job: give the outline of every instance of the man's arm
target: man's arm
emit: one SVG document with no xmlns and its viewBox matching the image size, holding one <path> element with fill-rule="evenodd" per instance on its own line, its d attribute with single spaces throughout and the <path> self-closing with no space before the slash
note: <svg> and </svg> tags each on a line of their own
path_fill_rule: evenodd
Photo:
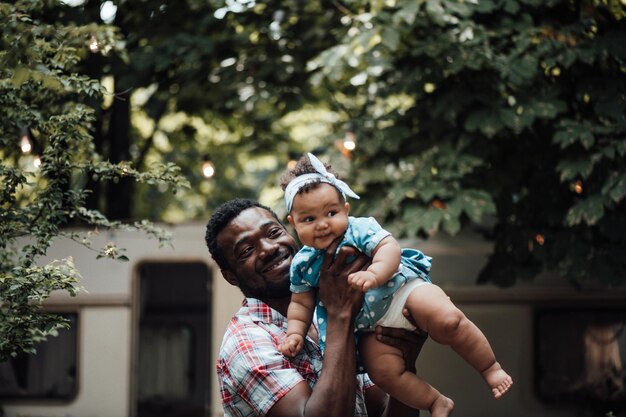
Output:
<svg viewBox="0 0 626 417">
<path fill-rule="evenodd" d="M 338 241 L 327 249 L 321 271 L 319 290 L 319 297 L 326 307 L 328 314 L 326 346 L 322 364 L 323 372 L 312 391 L 306 382 L 300 383 L 281 398 L 269 411 L 268 417 L 304 416 L 311 417 L 345 417 L 354 415 L 356 392 L 356 360 L 354 336 L 354 319 L 360 308 L 363 294 L 349 286 L 347 278 L 349 274 L 363 268 L 369 260 L 364 256 L 360 256 L 346 266 L 346 259 L 357 254 L 355 249 L 346 247 L 342 248 L 336 258 L 333 260 Z"/>
</svg>

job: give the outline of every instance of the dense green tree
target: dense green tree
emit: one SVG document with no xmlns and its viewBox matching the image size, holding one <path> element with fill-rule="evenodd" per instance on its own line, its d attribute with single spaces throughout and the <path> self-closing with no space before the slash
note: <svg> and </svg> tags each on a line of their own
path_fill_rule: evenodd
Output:
<svg viewBox="0 0 626 417">
<path fill-rule="evenodd" d="M 188 183 L 178 175 L 178 168 L 171 164 L 158 164 L 142 172 L 136 170 L 126 162 L 112 163 L 95 152 L 92 133 L 94 128 L 95 110 L 88 103 L 99 103 L 102 89 L 99 81 L 77 73 L 77 65 L 91 52 L 124 54 L 115 45 L 121 38 L 114 28 L 92 24 L 80 26 L 46 20 L 50 8 L 56 4 L 43 1 L 19 1 L 14 4 L 0 3 L 0 25 L 3 29 L 0 45 L 0 179 L 2 184 L 0 203 L 0 361 L 23 351 L 33 352 L 37 342 L 66 324 L 61 317 L 39 313 L 40 304 L 56 289 L 75 295 L 79 289 L 79 275 L 71 259 L 59 260 L 47 265 L 37 263 L 55 239 L 62 237 L 75 240 L 97 252 L 97 256 L 124 260 L 123 250 L 111 244 L 103 248 L 91 247 L 88 235 L 64 230 L 64 226 L 77 223 L 102 228 L 121 228 L 144 231 L 165 243 L 167 236 L 148 222 L 141 221 L 131 224 L 110 221 L 99 212 L 86 208 L 87 191 L 84 187 L 87 178 L 107 179 L 115 182 L 128 177 L 146 183 L 184 188 Z"/>
<path fill-rule="evenodd" d="M 347 32 L 312 62 L 313 82 L 328 84 L 356 128 L 359 146 L 354 156 L 353 173 L 365 197 L 362 211 L 376 214 L 403 236 L 426 235 L 441 229 L 453 235 L 463 227 L 477 227 L 495 243 L 494 252 L 479 279 L 508 287 L 520 279 L 531 279 L 543 271 L 552 271 L 578 286 L 612 286 L 624 283 L 626 275 L 626 205 L 626 160 L 626 12 L 621 2 L 505 0 L 455 1 L 431 0 L 423 1 L 344 1 Z"/>
<path fill-rule="evenodd" d="M 337 8 L 327 11 L 318 4 L 295 1 L 255 3 L 251 2 L 231 3 L 231 8 L 221 7 L 223 2 L 187 1 L 169 4 L 156 0 L 116 2 L 110 24 L 123 36 L 125 54 L 94 54 L 81 64 L 80 71 L 103 82 L 113 96 L 96 109 L 94 132 L 96 150 L 111 162 L 130 161 L 133 167 L 141 168 L 147 162 L 157 160 L 176 163 L 191 183 L 191 189 L 172 196 L 125 181 L 89 183 L 91 207 L 117 219 L 145 217 L 175 221 L 191 217 L 204 217 L 220 202 L 236 196 L 254 197 L 266 184 L 272 184 L 277 170 L 283 168 L 293 147 L 300 151 L 305 147 L 293 143 L 284 129 L 277 128 L 277 121 L 295 110 L 319 100 L 307 80 L 306 63 L 320 51 L 332 45 L 335 39 L 323 26 L 339 26 Z M 88 24 L 100 20 L 100 9 L 107 1 L 86 0 L 49 11 L 50 18 L 69 24 Z M 207 154 L 215 165 L 216 175 L 208 180 L 201 175 L 200 167 Z"/>
<path fill-rule="evenodd" d="M 494 242 L 494 253 L 479 280 L 507 286 L 549 270 L 578 285 L 616 286 L 624 281 L 626 175 L 624 171 L 626 14 L 620 0 L 551 1 L 521 0 L 351 0 L 327 2 L 227 0 L 51 1 L 2 2 L 1 115 L 3 198 L 3 243 L 8 249 L 18 236 L 30 232 L 42 251 L 61 226 L 77 218 L 106 223 L 100 212 L 114 219 L 147 218 L 170 221 L 207 217 L 215 205 L 235 196 L 259 197 L 281 207 L 275 179 L 290 158 L 312 149 L 346 172 L 363 198 L 356 211 L 375 215 L 399 236 L 424 237 L 439 231 L 454 234 L 465 228 L 477 229 Z M 17 139 L 25 126 L 45 151 L 41 170 L 25 167 L 30 158 L 20 153 Z M 153 187 L 128 180 L 133 177 L 153 183 L 161 179 L 176 181 L 175 164 L 192 187 Z M 34 258 L 14 251 L 3 252 L 3 285 L 11 265 Z M 207 155 L 215 166 L 215 176 L 206 180 L 198 169 Z M 339 139 L 346 133 L 356 139 L 356 150 L 346 150 Z M 139 174 L 157 162 L 165 163 L 159 174 Z M 73 283 L 52 278 L 46 282 L 67 287 Z M 107 254 L 121 256 L 113 247 Z"/>
<path fill-rule="evenodd" d="M 213 49 L 206 56 L 210 63 L 193 96 L 179 97 L 180 109 L 219 119 L 236 139 L 232 149 L 244 150 L 251 159 L 260 154 L 277 153 L 282 160 L 289 151 L 317 148 L 339 163 L 333 146 L 339 132 L 351 131 L 359 145 L 351 155 L 350 172 L 363 197 L 356 211 L 377 215 L 400 236 L 427 236 L 439 230 L 453 234 L 465 227 L 476 228 L 494 242 L 494 253 L 479 280 L 507 286 L 549 270 L 577 285 L 614 286 L 624 282 L 624 196 L 626 192 L 624 63 L 626 39 L 624 6 L 618 1 L 536 1 L 532 0 L 480 1 L 353 1 L 339 3 L 220 1 L 197 13 L 205 19 L 193 27 L 206 29 Z M 318 121 L 334 129 L 310 130 L 311 143 L 288 142 L 282 120 L 311 106 L 322 112 Z M 274 174 L 269 171 L 264 185 L 271 186 Z M 204 93 L 210 102 L 201 102 Z"/>
</svg>

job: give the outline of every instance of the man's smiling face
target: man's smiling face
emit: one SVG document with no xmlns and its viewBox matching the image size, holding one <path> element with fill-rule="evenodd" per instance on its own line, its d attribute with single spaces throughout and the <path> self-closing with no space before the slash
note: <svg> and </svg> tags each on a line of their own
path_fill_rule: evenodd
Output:
<svg viewBox="0 0 626 417">
<path fill-rule="evenodd" d="M 222 271 L 227 280 L 241 289 L 245 296 L 264 300 L 280 298 L 290 296 L 289 285 L 289 270 L 293 257 L 298 250 L 296 242 L 279 221 L 268 211 L 259 207 L 253 207 L 243 211 L 236 217 L 219 233 L 217 241 L 231 269 Z"/>
</svg>

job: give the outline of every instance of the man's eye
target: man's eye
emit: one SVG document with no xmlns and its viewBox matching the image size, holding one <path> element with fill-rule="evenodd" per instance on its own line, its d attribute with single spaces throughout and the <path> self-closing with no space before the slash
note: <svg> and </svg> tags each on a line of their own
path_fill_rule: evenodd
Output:
<svg viewBox="0 0 626 417">
<path fill-rule="evenodd" d="M 269 234 L 268 232 L 268 237 L 273 238 L 280 237 L 278 236 L 282 235 L 282 229 L 277 227 L 277 228 L 270 229 Z"/>
<path fill-rule="evenodd" d="M 239 254 L 239 259 L 244 259 L 246 258 L 252 253 L 253 249 L 251 246 L 249 246 L 242 249 Z"/>
</svg>

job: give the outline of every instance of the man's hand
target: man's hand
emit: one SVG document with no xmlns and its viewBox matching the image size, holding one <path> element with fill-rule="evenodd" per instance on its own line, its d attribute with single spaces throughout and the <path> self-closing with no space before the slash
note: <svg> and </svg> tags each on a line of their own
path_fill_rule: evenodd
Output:
<svg viewBox="0 0 626 417">
<path fill-rule="evenodd" d="M 402 351 L 405 362 L 406 370 L 415 373 L 415 363 L 418 356 L 424 343 L 428 339 L 428 334 L 418 329 L 414 331 L 410 331 L 405 329 L 377 326 L 375 329 L 377 339 L 382 342 L 398 349 Z M 413 323 L 413 321 L 407 309 L 403 309 L 403 313 L 406 318 Z"/>
<path fill-rule="evenodd" d="M 338 238 L 326 249 L 320 273 L 319 286 L 319 291 L 318 295 L 321 301 L 327 309 L 329 317 L 335 314 L 349 313 L 351 318 L 355 317 L 361 306 L 363 293 L 352 288 L 348 282 L 348 276 L 353 273 L 365 269 L 369 262 L 369 258 L 358 251 L 354 248 L 346 246 L 342 247 L 336 257 L 334 256 L 341 238 Z M 347 263 L 346 261 L 350 258 L 354 258 L 353 262 Z"/>
<path fill-rule="evenodd" d="M 291 357 L 295 357 L 300 351 L 303 347 L 304 343 L 304 336 L 294 333 L 287 336 L 281 343 L 278 348 L 281 353 L 286 356 Z"/>
</svg>

